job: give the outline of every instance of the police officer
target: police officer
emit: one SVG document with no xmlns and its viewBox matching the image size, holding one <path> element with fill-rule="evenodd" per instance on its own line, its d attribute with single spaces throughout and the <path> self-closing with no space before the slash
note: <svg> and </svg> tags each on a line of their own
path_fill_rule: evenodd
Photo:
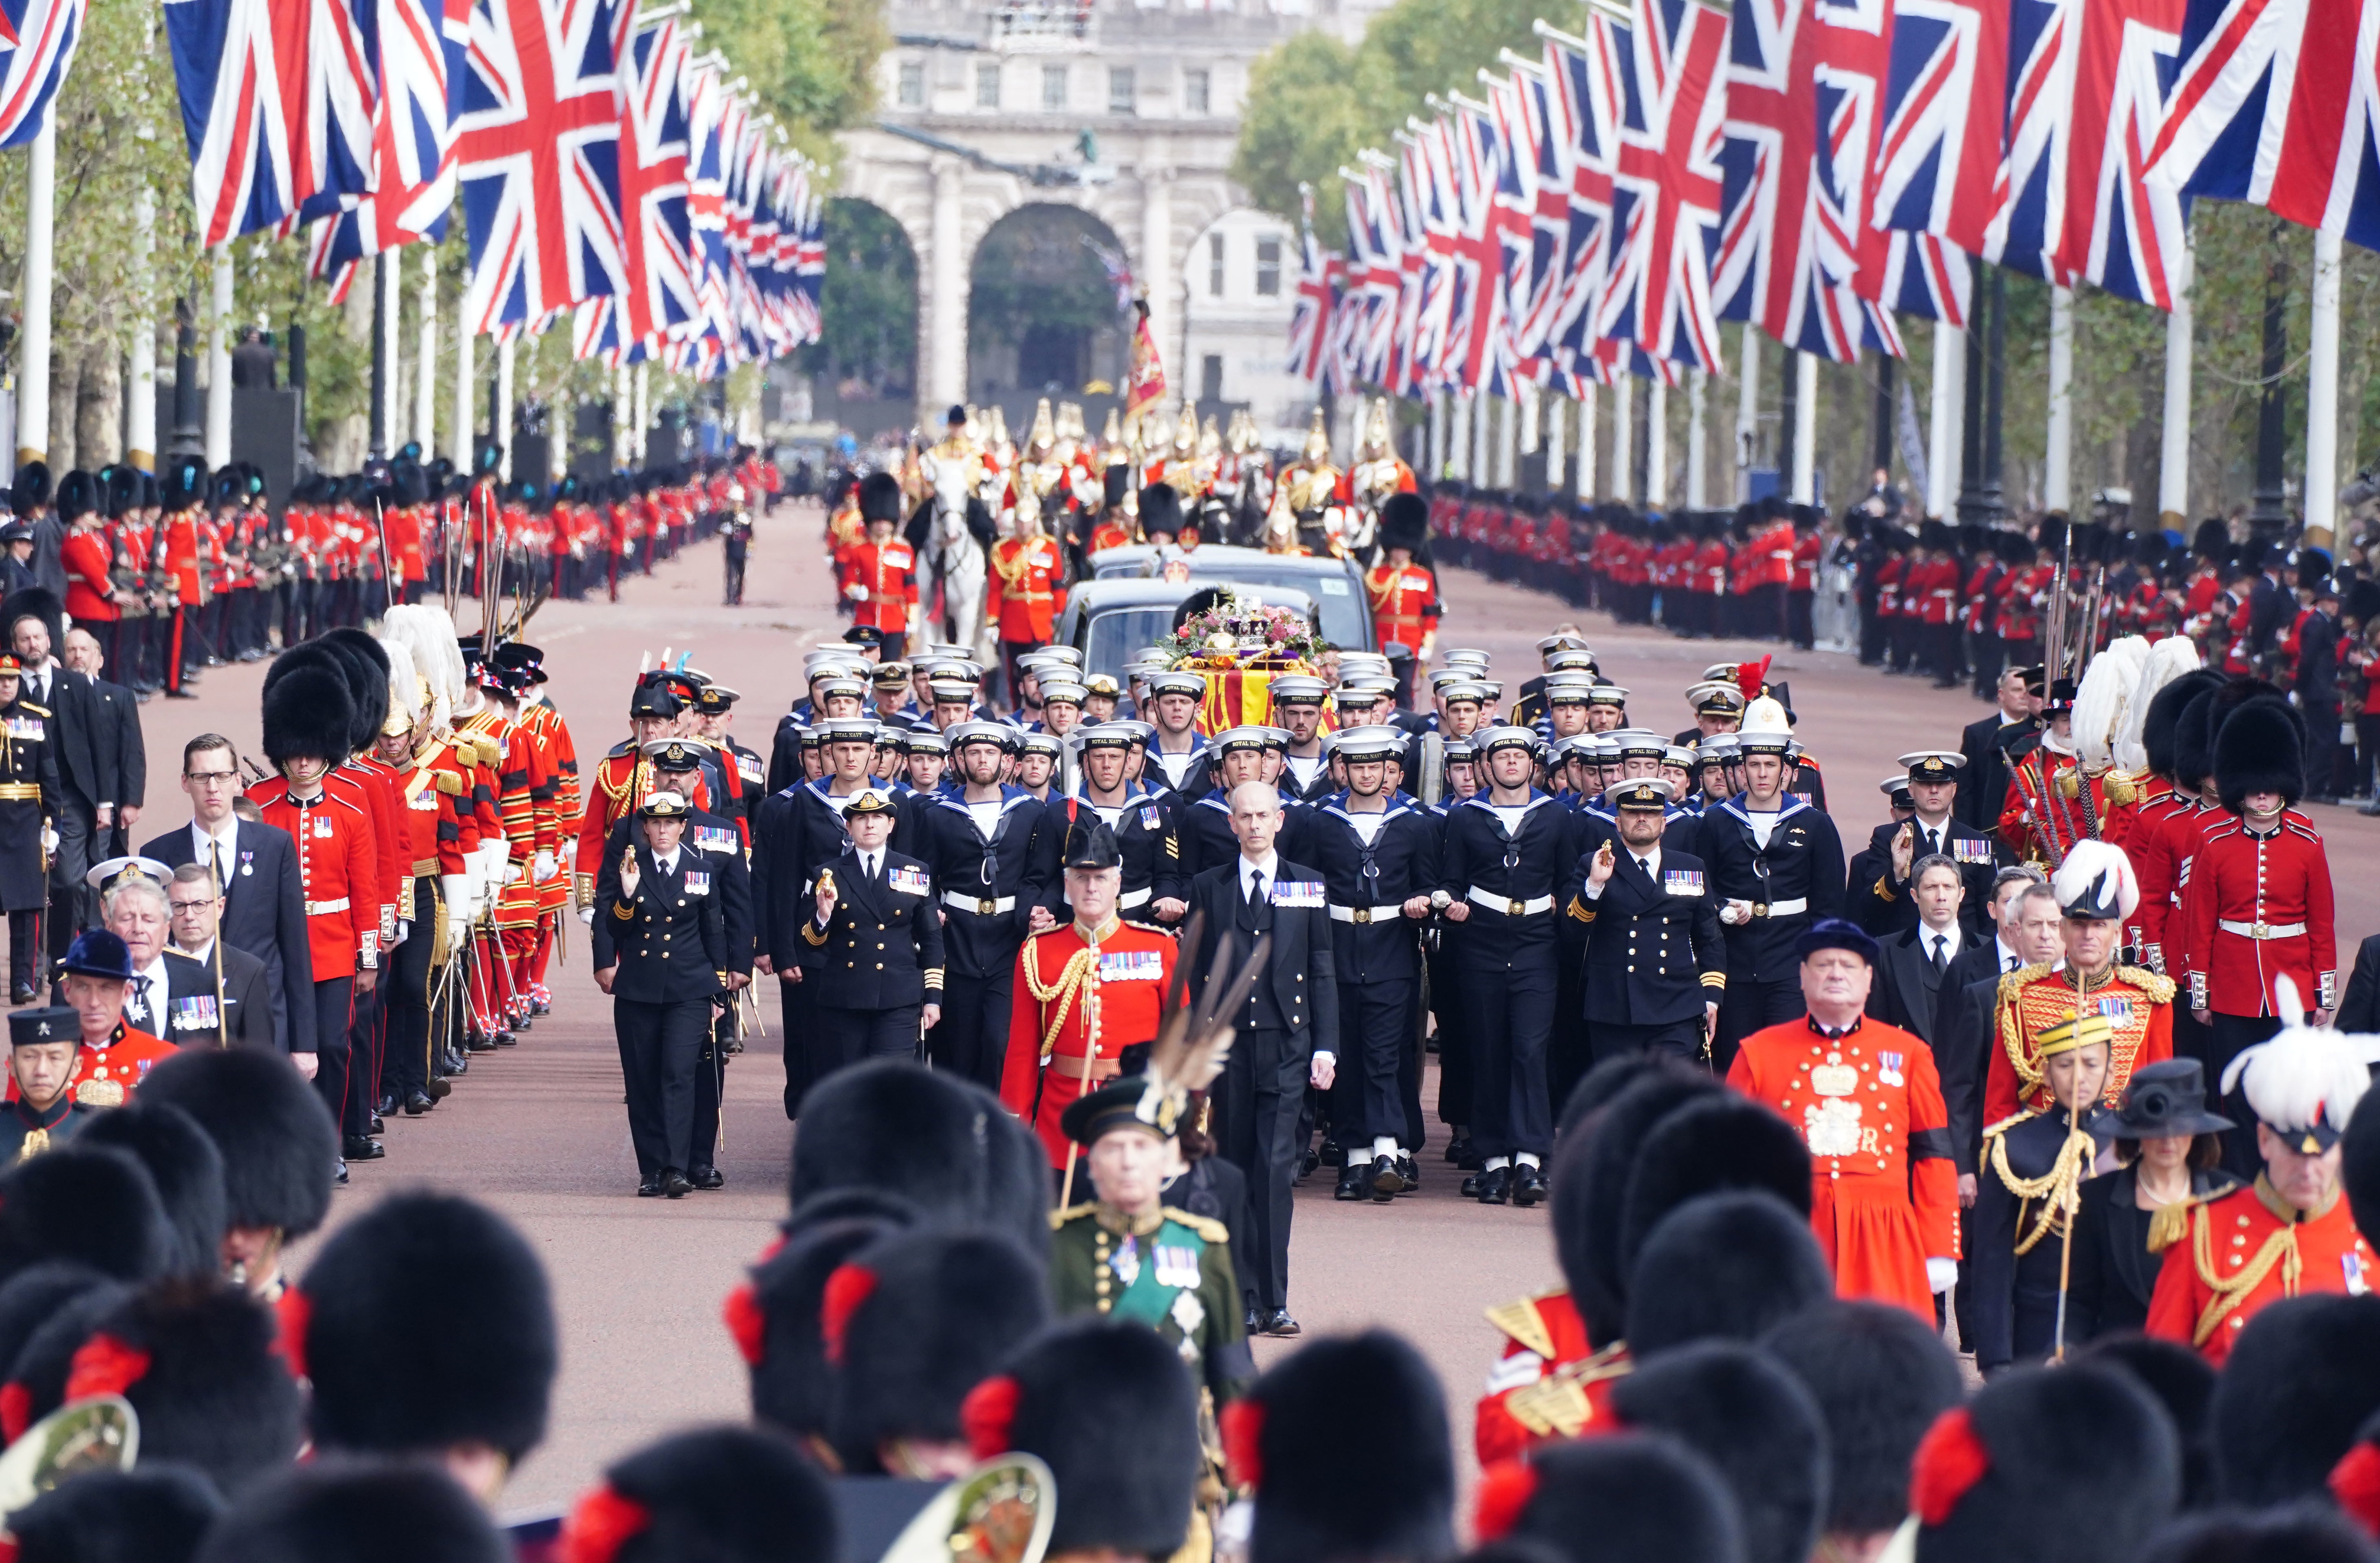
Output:
<svg viewBox="0 0 2380 1563">
<path fill-rule="evenodd" d="M 638 809 L 643 841 L 613 856 L 608 853 L 599 876 L 591 957 L 597 984 L 615 1000 L 614 1024 L 626 1088 L 629 1127 L 639 1167 L 638 1197 L 682 1197 L 694 1187 L 686 1171 L 698 1154 L 694 1134 L 699 1060 L 710 1033 L 712 1006 L 722 1000 L 729 956 L 723 919 L 724 898 L 711 860 L 684 842 L 691 806 L 674 791 L 655 791 Z"/>
<path fill-rule="evenodd" d="M 970 722 L 953 729 L 957 785 L 922 801 L 918 854 L 931 867 L 941 904 L 946 971 L 943 1020 L 930 1036 L 932 1062 L 995 1091 L 1002 1078 L 1016 952 L 1033 920 L 1032 874 L 1036 828 L 1044 808 L 1024 788 L 1000 782 L 1001 770 L 1015 739 L 1014 730 L 995 722 Z"/>
<path fill-rule="evenodd" d="M 1933 854 L 1951 857 L 1966 885 L 1965 918 L 1970 935 L 1982 932 L 1982 908 L 1988 904 L 1992 880 L 1999 866 L 2011 859 L 1998 838 L 1971 828 L 1954 816 L 1964 757 L 1954 751 L 1927 749 L 1898 757 L 1907 774 L 1907 793 L 1914 817 L 1876 827 L 1860 861 L 1876 866 L 1877 872 L 1854 877 L 1850 883 L 1848 909 L 1862 927 L 1880 939 L 1915 927 L 1919 918 L 1910 879 L 1912 864 Z"/>
<path fill-rule="evenodd" d="M 1546 1193 L 1541 1161 L 1552 1140 L 1546 1058 L 1556 995 L 1556 893 L 1576 855 L 1574 818 L 1533 784 L 1536 739 L 1527 728 L 1496 727 L 1479 735 L 1474 745 L 1486 785 L 1447 814 L 1439 883 L 1447 918 L 1461 925 L 1460 975 L 1474 1068 L 1470 1139 L 1484 1163 L 1475 1189 L 1480 1203 L 1534 1205 Z"/>
<path fill-rule="evenodd" d="M 1420 1145 L 1418 987 L 1420 968 L 1417 929 L 1439 879 L 1438 830 L 1432 817 L 1390 785 L 1390 766 L 1403 752 L 1405 734 L 1392 726 L 1367 726 L 1340 733 L 1335 749 L 1346 770 L 1347 789 L 1323 800 L 1315 809 L 1305 849 L 1325 882 L 1337 976 L 1340 1025 L 1338 1057 L 1349 1066 L 1337 1075 L 1331 1097 L 1331 1129 L 1344 1154 L 1335 1198 L 1387 1203 L 1419 1184 L 1413 1152 Z"/>
<path fill-rule="evenodd" d="M 1046 802 L 1033 835 L 1033 866 L 1028 891 L 1041 915 L 1032 919 L 1036 929 L 1058 926 L 1069 917 L 1060 854 L 1075 825 L 1087 815 L 1108 825 L 1122 860 L 1122 886 L 1116 912 L 1124 920 L 1146 925 L 1178 925 L 1186 908 L 1187 877 L 1184 874 L 1173 797 L 1129 776 L 1131 757 L 1144 730 L 1138 723 L 1115 721 L 1083 729 L 1075 792 Z"/>
<path fill-rule="evenodd" d="M 50 730 L 55 719 L 47 709 L 20 698 L 21 667 L 14 655 L 0 653 L 0 905 L 8 912 L 12 1003 L 30 1004 L 39 985 L 41 921 L 48 900 L 46 866 L 55 837 L 52 826 L 60 795 L 59 771 Z"/>
<path fill-rule="evenodd" d="M 846 1063 L 877 1057 L 916 1058 L 923 1034 L 941 1020 L 944 938 L 930 869 L 925 861 L 889 850 L 898 809 L 890 794 L 871 788 L 850 802 L 843 811 L 848 837 L 842 855 L 817 865 L 804 881 L 803 893 L 816 910 L 799 926 L 799 983 L 808 987 L 819 1077 Z"/>
<path fill-rule="evenodd" d="M 1694 1060 L 1706 1053 L 1727 984 L 1725 948 L 1706 868 L 1700 857 L 1665 846 L 1663 830 L 1673 790 L 1664 780 L 1645 778 L 1623 782 L 1606 795 L 1615 813 L 1617 832 L 1581 855 L 1578 886 L 1566 913 L 1589 931 L 1585 960 L 1585 1017 L 1597 1061 L 1634 1052 L 1660 1051 Z"/>
</svg>

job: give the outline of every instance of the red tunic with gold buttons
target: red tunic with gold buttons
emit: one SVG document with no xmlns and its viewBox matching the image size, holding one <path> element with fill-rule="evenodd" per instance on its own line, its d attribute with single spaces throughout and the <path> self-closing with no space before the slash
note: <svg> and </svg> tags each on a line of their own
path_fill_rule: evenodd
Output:
<svg viewBox="0 0 2380 1563">
<path fill-rule="evenodd" d="M 1082 1094 L 1086 1079 L 1094 1090 L 1120 1073 L 1123 1048 L 1156 1039 L 1163 998 L 1172 975 L 1177 945 L 1170 936 L 1111 919 L 1093 942 L 1075 923 L 1026 938 L 1016 957 L 1010 1036 L 1000 1095 L 1004 1105 L 1041 1136 L 1054 1168 L 1065 1166 L 1071 1143 L 1059 1123 L 1064 1109 Z"/>
<path fill-rule="evenodd" d="M 1802 1132 L 1813 1157 L 1813 1230 L 1835 1273 L 1839 1296 L 1898 1303 L 1933 1320 L 1925 1259 L 1958 1257 L 1957 1190 L 1947 1109 L 1929 1045 L 1911 1033 L 1864 1017 L 1840 1037 L 1828 1037 L 1807 1016 L 1756 1031 L 1743 1040 L 1729 1074 L 1729 1084 L 1777 1110 Z"/>
<path fill-rule="evenodd" d="M 853 600 L 855 624 L 890 633 L 905 633 L 910 610 L 917 603 L 917 589 L 915 552 L 907 542 L 896 537 L 881 541 L 868 539 L 851 546 L 844 595 Z"/>
<path fill-rule="evenodd" d="M 1412 563 L 1400 569 L 1383 563 L 1365 574 L 1364 582 L 1380 646 L 1400 643 L 1418 653 L 1428 636 L 1436 629 L 1442 612 L 1433 572 Z"/>
<path fill-rule="evenodd" d="M 1002 539 L 992 545 L 985 613 L 998 627 L 999 637 L 1006 643 L 1041 645 L 1051 637 L 1056 618 L 1064 606 L 1063 558 L 1055 540 L 1038 535 L 1027 538 Z"/>
<path fill-rule="evenodd" d="M 1475 1410 L 1475 1448 L 1483 1468 L 1514 1458 L 1541 1444 L 1576 1436 L 1597 1420 L 1609 1417 L 1608 1399 L 1612 1385 L 1630 1372 L 1633 1364 L 1623 1341 L 1597 1351 L 1568 1290 L 1560 1290 L 1487 1309 L 1487 1318 L 1506 1339 L 1503 1353 L 1491 1370 Z"/>
<path fill-rule="evenodd" d="M 67 1090 L 80 1104 L 93 1109 L 123 1106 L 130 1089 L 138 1087 L 151 1068 L 180 1050 L 175 1045 L 119 1020 L 106 1046 L 95 1048 L 86 1042 L 79 1048 Z M 18 1093 L 13 1075 L 6 1082 L 5 1100 L 17 1100 Z"/>
<path fill-rule="evenodd" d="M 265 822 L 288 832 L 296 844 L 311 961 L 317 982 L 334 980 L 379 964 L 378 895 L 379 872 L 370 818 L 361 806 L 326 789 L 308 803 L 291 799 L 285 780 L 275 778 L 250 787 L 247 795 L 257 804 Z"/>
<path fill-rule="evenodd" d="M 2291 979 L 2301 1005 L 2330 1010 L 2338 1003 L 2333 889 L 2322 839 L 2302 816 L 2286 810 L 2277 827 L 2265 834 L 2251 830 L 2237 814 L 2214 814 L 2180 891 L 2180 964 L 2192 1009 L 2240 1017 L 2273 1016 L 2281 1012 L 2274 999 L 2274 984 L 2282 975 Z"/>
<path fill-rule="evenodd" d="M 2104 976 L 2085 979 L 2081 992 L 2069 970 L 2045 963 L 2027 965 L 2002 976 L 1992 1016 L 1982 1122 L 1993 1125 L 2024 1109 L 2044 1110 L 2050 1105 L 2033 1043 L 2041 1031 L 2078 1013 L 2100 1015 L 2110 1023 L 2113 1032 L 2103 1101 L 2117 1106 L 2130 1079 L 2139 1068 L 2172 1058 L 2171 1003 L 2176 987 L 2170 979 L 2141 968 L 2115 963 Z"/>
<path fill-rule="evenodd" d="M 2254 1182 L 2191 1208 L 2186 1233 L 2166 1249 L 2144 1327 L 2150 1336 L 2192 1346 L 2219 1369 L 2247 1322 L 2272 1302 L 2310 1293 L 2364 1294 L 2375 1271 L 2374 1253 L 2354 1227 L 2347 1202 L 2336 1193 L 2323 1209 L 2310 1213 L 2289 1206 L 2261 1174 Z"/>
</svg>

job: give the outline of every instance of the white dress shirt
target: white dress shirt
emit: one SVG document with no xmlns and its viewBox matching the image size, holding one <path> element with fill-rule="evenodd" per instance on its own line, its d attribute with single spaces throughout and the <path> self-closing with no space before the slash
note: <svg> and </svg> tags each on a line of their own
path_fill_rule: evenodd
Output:
<svg viewBox="0 0 2380 1563">
<path fill-rule="evenodd" d="M 162 951 L 145 965 L 135 969 L 133 978 L 127 987 L 125 1014 L 128 1023 L 153 1036 L 164 1036 L 163 1012 L 167 1000 L 167 975 Z"/>
<path fill-rule="evenodd" d="M 1615 855 L 1633 858 L 1643 868 L 1646 875 L 1658 884 L 1662 859 L 1660 847 L 1658 842 L 1640 856 L 1622 843 L 1614 842 Z M 1600 884 L 1589 880 L 1584 887 L 1585 899 L 1597 902 L 1609 885 L 1609 879 Z"/>
<path fill-rule="evenodd" d="M 212 864 L 222 881 L 219 889 L 228 891 L 231 876 L 236 873 L 239 859 L 237 846 L 237 815 L 231 815 L 223 821 L 220 835 L 211 834 L 201 823 L 194 820 L 188 828 L 192 844 L 192 861 L 200 866 L 207 866 Z"/>
<path fill-rule="evenodd" d="M 1244 902 L 1249 899 L 1253 875 L 1260 872 L 1263 876 L 1268 898 L 1278 884 L 1279 857 L 1277 852 L 1271 852 L 1260 860 L 1251 860 L 1243 854 L 1238 860 L 1238 881 L 1240 897 Z"/>
<path fill-rule="evenodd" d="M 1955 920 L 1947 928 L 1937 929 L 1921 922 L 1919 926 L 1919 951 L 1929 963 L 1937 961 L 1945 967 L 1961 952 L 1961 929 Z"/>
</svg>

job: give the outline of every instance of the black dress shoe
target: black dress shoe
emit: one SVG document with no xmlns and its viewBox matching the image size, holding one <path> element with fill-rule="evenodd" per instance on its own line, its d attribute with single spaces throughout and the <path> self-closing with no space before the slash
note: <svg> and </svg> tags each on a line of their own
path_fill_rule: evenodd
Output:
<svg viewBox="0 0 2380 1563">
<path fill-rule="evenodd" d="M 1546 1187 L 1540 1168 L 1534 1163 L 1519 1163 L 1514 1167 L 1510 1187 L 1512 1204 L 1523 1207 L 1532 1206 L 1545 1196 Z"/>
<path fill-rule="evenodd" d="M 442 1099 L 452 1093 L 452 1083 L 442 1076 L 433 1075 L 427 1084 L 427 1095 L 434 1101 Z"/>
<path fill-rule="evenodd" d="M 1262 1333 L 1278 1338 L 1292 1338 L 1302 1334 L 1302 1327 L 1284 1307 L 1273 1310 L 1265 1317 Z"/>
<path fill-rule="evenodd" d="M 525 1014 L 515 1018 L 511 1024 L 510 1029 L 516 1033 L 528 1033 L 531 1028 L 531 1017 Z"/>
<path fill-rule="evenodd" d="M 11 989 L 12 1004 L 21 1007 L 31 1004 L 35 997 L 35 989 L 29 986 L 18 985 Z"/>
<path fill-rule="evenodd" d="M 637 1190 L 637 1196 L 641 1198 L 659 1197 L 662 1191 L 662 1183 L 661 1175 L 657 1173 L 646 1177 L 640 1181 Z"/>
<path fill-rule="evenodd" d="M 1462 1179 L 1459 1193 L 1463 1198 L 1475 1198 L 1478 1193 L 1480 1181 L 1484 1174 L 1475 1173 Z"/>
<path fill-rule="evenodd" d="M 334 1182 L 336 1186 L 344 1187 L 349 1185 L 350 1176 L 348 1166 L 346 1160 L 342 1159 L 337 1163 L 334 1177 Z"/>
<path fill-rule="evenodd" d="M 1404 1192 L 1404 1181 L 1393 1157 L 1383 1156 L 1374 1159 L 1368 1170 L 1369 1193 L 1376 1203 L 1390 1203 L 1397 1194 Z"/>
<path fill-rule="evenodd" d="M 1478 1178 L 1476 1199 L 1483 1205 L 1501 1205 L 1507 1203 L 1510 1193 L 1511 1175 L 1509 1167 L 1483 1169 Z"/>
<path fill-rule="evenodd" d="M 413 1091 L 407 1095 L 401 1107 L 406 1116 L 420 1116 L 431 1110 L 436 1105 L 434 1097 L 427 1091 Z"/>
<path fill-rule="evenodd" d="M 493 1037 L 486 1034 L 474 1032 L 467 1036 L 466 1043 L 467 1051 L 470 1053 L 480 1053 L 493 1050 L 498 1044 Z"/>
<path fill-rule="evenodd" d="M 349 1135 L 345 1137 L 341 1155 L 348 1161 L 370 1160 L 384 1157 L 384 1147 L 368 1135 Z"/>
<path fill-rule="evenodd" d="M 696 1190 L 710 1191 L 717 1190 L 723 1186 L 723 1177 L 715 1167 L 698 1167 L 689 1169 L 688 1179 Z"/>
<path fill-rule="evenodd" d="M 1460 1136 L 1450 1139 L 1443 1152 L 1443 1158 L 1450 1163 L 1460 1165 L 1463 1159 L 1471 1154 L 1471 1143 L 1468 1136 Z"/>
<path fill-rule="evenodd" d="M 1318 1155 L 1314 1150 L 1308 1149 L 1302 1153 L 1299 1160 L 1296 1177 L 1300 1181 L 1312 1173 L 1319 1164 Z"/>
<path fill-rule="evenodd" d="M 1342 1169 L 1337 1181 L 1333 1198 L 1342 1201 L 1356 1201 L 1369 1199 L 1371 1195 L 1369 1167 L 1360 1162 L 1349 1162 Z"/>
<path fill-rule="evenodd" d="M 681 1198 L 691 1192 L 693 1186 L 683 1173 L 674 1169 L 665 1169 L 662 1175 L 661 1181 L 662 1192 L 665 1197 L 672 1199 Z"/>
<path fill-rule="evenodd" d="M 395 1107 L 393 1098 L 390 1104 L 385 1109 L 376 1109 L 370 1117 L 367 1133 L 372 1134 L 385 1133 L 386 1124 L 382 1112 L 395 1112 Z"/>
<path fill-rule="evenodd" d="M 382 1093 L 372 1109 L 375 1118 L 384 1117 L 396 1111 L 398 1098 L 394 1092 Z M 379 1132 L 377 1123 L 373 1132 Z"/>
<path fill-rule="evenodd" d="M 1344 1147 L 1333 1138 L 1325 1137 L 1317 1155 L 1319 1165 L 1337 1167 L 1344 1165 L 1348 1158 Z"/>
<path fill-rule="evenodd" d="M 1245 1321 L 1245 1333 L 1248 1336 L 1253 1337 L 1263 1332 L 1264 1316 L 1252 1306 L 1247 1309 Z"/>
<path fill-rule="evenodd" d="M 1409 1155 L 1401 1155 L 1396 1159 L 1396 1169 L 1403 1184 L 1401 1193 L 1417 1192 L 1420 1183 L 1417 1163 L 1415 1157 Z"/>
<path fill-rule="evenodd" d="M 517 1037 L 509 1030 L 499 1030 L 491 1041 L 493 1047 L 505 1048 L 517 1046 Z"/>
</svg>

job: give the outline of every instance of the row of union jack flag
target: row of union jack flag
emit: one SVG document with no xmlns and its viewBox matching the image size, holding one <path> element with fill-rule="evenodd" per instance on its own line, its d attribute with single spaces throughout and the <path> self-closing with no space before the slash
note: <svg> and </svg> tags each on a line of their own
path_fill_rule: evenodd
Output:
<svg viewBox="0 0 2380 1563">
<path fill-rule="evenodd" d="M 343 295 L 363 260 L 413 242 L 443 240 L 459 205 L 468 248 L 464 327 L 504 339 L 567 324 L 577 354 L 615 365 L 650 360 L 701 376 L 780 355 L 817 336 L 823 272 L 822 202 L 808 163 L 783 148 L 775 126 L 731 90 L 734 68 L 717 54 L 698 54 L 678 15 L 640 22 L 635 0 L 165 0 L 164 10 L 192 164 L 192 188 L 200 239 L 211 248 L 255 232 L 306 240 L 314 273 Z"/>
<path fill-rule="evenodd" d="M 1721 368 L 1721 321 L 1748 321 L 1790 347 L 1848 362 L 1868 348 L 1900 357 L 1900 317 L 1964 323 L 1974 257 L 2062 285 L 2082 284 L 2168 310 L 2183 285 L 2189 204 L 2197 196 L 2236 200 L 2380 249 L 2380 0 L 1590 0 L 1576 35 L 1539 23 L 1539 55 L 1504 55 L 1502 75 L 1481 72 L 1478 96 L 1455 91 L 1343 176 L 1349 242 L 1343 256 L 1305 238 L 1289 368 L 1328 390 L 1371 384 L 1405 396 L 1451 390 L 1506 394 L 1524 382 L 1572 394 L 1625 372 L 1674 382 L 1681 370 Z"/>
</svg>

